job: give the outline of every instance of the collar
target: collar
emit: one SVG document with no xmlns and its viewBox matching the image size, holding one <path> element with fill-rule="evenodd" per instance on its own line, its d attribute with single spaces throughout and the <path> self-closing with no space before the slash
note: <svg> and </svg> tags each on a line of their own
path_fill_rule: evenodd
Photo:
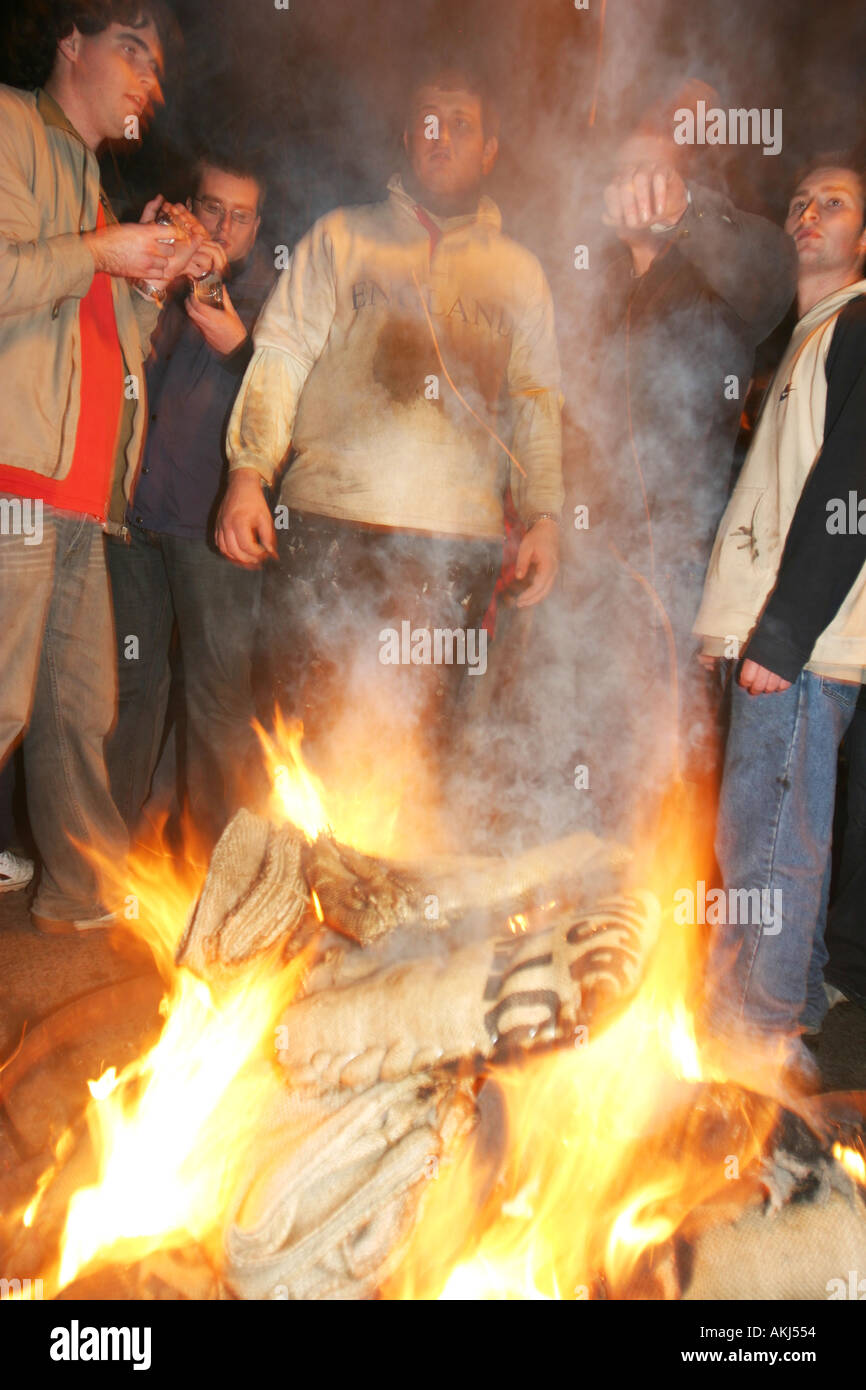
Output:
<svg viewBox="0 0 866 1390">
<path fill-rule="evenodd" d="M 832 292 L 817 302 L 796 324 L 795 331 L 808 330 L 818 323 L 822 322 L 839 309 L 844 307 L 848 301 L 862 295 L 866 294 L 866 279 L 861 279 Z"/>
<path fill-rule="evenodd" d="M 443 218 L 431 212 L 414 198 L 405 188 L 400 174 L 394 174 L 389 180 L 387 186 L 391 202 L 418 223 L 415 207 L 421 207 L 425 215 L 444 235 L 457 230 L 475 225 L 495 234 L 500 232 L 502 223 L 501 213 L 495 202 L 486 195 L 482 195 L 474 212 L 449 218 Z"/>
<path fill-rule="evenodd" d="M 43 88 L 39 88 L 36 93 L 36 105 L 45 125 L 63 129 L 80 141 L 88 150 L 89 148 L 83 138 L 72 124 L 58 103 Z"/>
</svg>

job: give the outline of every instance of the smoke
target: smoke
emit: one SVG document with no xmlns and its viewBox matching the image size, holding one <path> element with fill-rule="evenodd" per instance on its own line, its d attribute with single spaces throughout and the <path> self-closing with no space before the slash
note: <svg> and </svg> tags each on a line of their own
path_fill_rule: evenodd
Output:
<svg viewBox="0 0 866 1390">
<path fill-rule="evenodd" d="M 265 246 L 291 245 L 325 210 L 379 198 L 399 162 L 406 75 L 416 60 L 433 50 L 482 61 L 498 90 L 503 117 L 500 156 L 488 190 L 503 209 L 505 231 L 536 253 L 552 285 L 563 370 L 567 493 L 560 592 L 530 614 L 502 614 L 487 676 L 475 683 L 469 727 L 453 763 L 455 808 L 473 836 L 529 842 L 581 823 L 598 829 L 619 827 L 669 753 L 673 693 L 664 625 L 637 574 L 651 574 L 641 476 L 672 504 L 654 515 L 653 546 L 658 569 L 674 568 L 684 522 L 677 503 L 688 498 L 694 528 L 711 533 L 725 495 L 724 445 L 714 479 L 699 470 L 675 477 L 659 440 L 670 439 L 672 456 L 701 434 L 708 407 L 694 383 L 713 371 L 717 355 L 698 342 L 686 375 L 675 353 L 640 359 L 636 389 L 659 410 L 656 431 L 625 437 L 627 401 L 612 393 L 608 370 L 611 342 L 610 261 L 624 250 L 602 220 L 602 195 L 616 147 L 654 103 L 663 102 L 689 77 L 711 84 L 722 106 L 782 109 L 783 153 L 770 159 L 754 146 L 707 150 L 700 178 L 729 191 L 738 207 L 780 219 L 792 172 L 813 149 L 862 145 L 865 18 L 857 0 L 788 0 L 784 6 L 743 0 L 703 7 L 679 0 L 588 0 L 585 9 L 563 0 L 301 0 L 241 7 L 232 0 L 174 0 L 185 39 L 182 70 L 167 87 L 167 102 L 140 149 L 117 152 L 105 175 L 120 212 L 132 213 L 155 192 L 185 197 L 190 163 L 199 143 L 242 149 L 266 169 L 271 190 L 262 237 Z M 589 529 L 573 527 L 578 506 L 588 508 Z M 748 377 L 748 365 L 732 360 L 731 375 Z"/>
</svg>

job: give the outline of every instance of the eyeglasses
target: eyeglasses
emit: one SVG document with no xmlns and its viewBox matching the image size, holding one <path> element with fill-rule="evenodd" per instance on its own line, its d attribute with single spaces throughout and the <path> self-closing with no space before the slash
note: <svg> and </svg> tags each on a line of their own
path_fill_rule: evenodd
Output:
<svg viewBox="0 0 866 1390">
<path fill-rule="evenodd" d="M 202 216 L 212 220 L 217 223 L 221 223 L 227 217 L 238 226 L 243 227 L 249 226 L 256 220 L 257 212 L 243 209 L 234 210 L 229 214 L 226 208 L 219 202 L 213 199 L 194 196 L 192 201 L 199 205 Z"/>
</svg>

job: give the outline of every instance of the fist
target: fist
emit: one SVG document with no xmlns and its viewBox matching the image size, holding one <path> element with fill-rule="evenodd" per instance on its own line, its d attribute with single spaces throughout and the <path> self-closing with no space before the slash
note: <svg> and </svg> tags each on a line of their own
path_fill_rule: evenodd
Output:
<svg viewBox="0 0 866 1390">
<path fill-rule="evenodd" d="M 263 493 L 258 473 L 248 467 L 231 472 L 228 487 L 217 518 L 215 539 L 221 552 L 235 563 L 249 569 L 258 568 L 268 555 L 277 560 L 276 537 L 273 520 Z"/>
<path fill-rule="evenodd" d="M 185 300 L 185 309 L 190 319 L 198 327 L 209 346 L 216 352 L 224 356 L 233 352 L 246 341 L 247 332 L 230 299 L 227 288 L 224 284 L 222 288 L 223 309 L 201 302 L 192 294 Z"/>
<path fill-rule="evenodd" d="M 639 164 L 627 171 L 620 171 L 604 191 L 605 211 L 604 222 L 620 231 L 649 230 L 653 224 L 671 228 L 680 221 L 688 205 L 688 193 L 682 177 L 671 165 L 664 162 L 649 162 Z"/>
</svg>

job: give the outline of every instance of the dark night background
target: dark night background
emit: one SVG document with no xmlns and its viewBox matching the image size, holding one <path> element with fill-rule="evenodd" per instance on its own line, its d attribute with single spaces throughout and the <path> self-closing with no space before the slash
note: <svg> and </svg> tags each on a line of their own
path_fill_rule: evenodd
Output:
<svg viewBox="0 0 866 1390">
<path fill-rule="evenodd" d="M 784 139 L 779 157 L 763 156 L 759 148 L 720 150 L 719 169 L 742 204 L 779 217 L 794 169 L 816 149 L 863 146 L 866 6 L 853 0 L 607 0 L 597 120 L 589 126 L 603 0 L 590 0 L 584 11 L 568 0 L 291 0 L 289 10 L 276 9 L 272 0 L 173 0 L 185 41 L 180 61 L 167 76 L 166 103 L 140 149 L 106 159 L 105 178 L 121 213 L 157 190 L 169 196 L 187 193 L 183 165 L 198 141 L 240 143 L 259 157 L 272 181 L 268 234 L 291 243 L 321 212 L 338 203 L 377 198 L 398 160 L 403 93 L 414 62 L 429 49 L 479 57 L 499 90 L 503 113 L 502 152 L 491 191 L 502 205 L 506 227 L 540 254 L 554 283 L 574 244 L 597 236 L 598 212 L 595 169 L 608 138 L 622 134 L 646 106 L 684 76 L 700 77 L 717 88 L 722 106 L 782 107 Z M 3 80 L 15 80 L 9 44 L 4 45 Z"/>
</svg>

